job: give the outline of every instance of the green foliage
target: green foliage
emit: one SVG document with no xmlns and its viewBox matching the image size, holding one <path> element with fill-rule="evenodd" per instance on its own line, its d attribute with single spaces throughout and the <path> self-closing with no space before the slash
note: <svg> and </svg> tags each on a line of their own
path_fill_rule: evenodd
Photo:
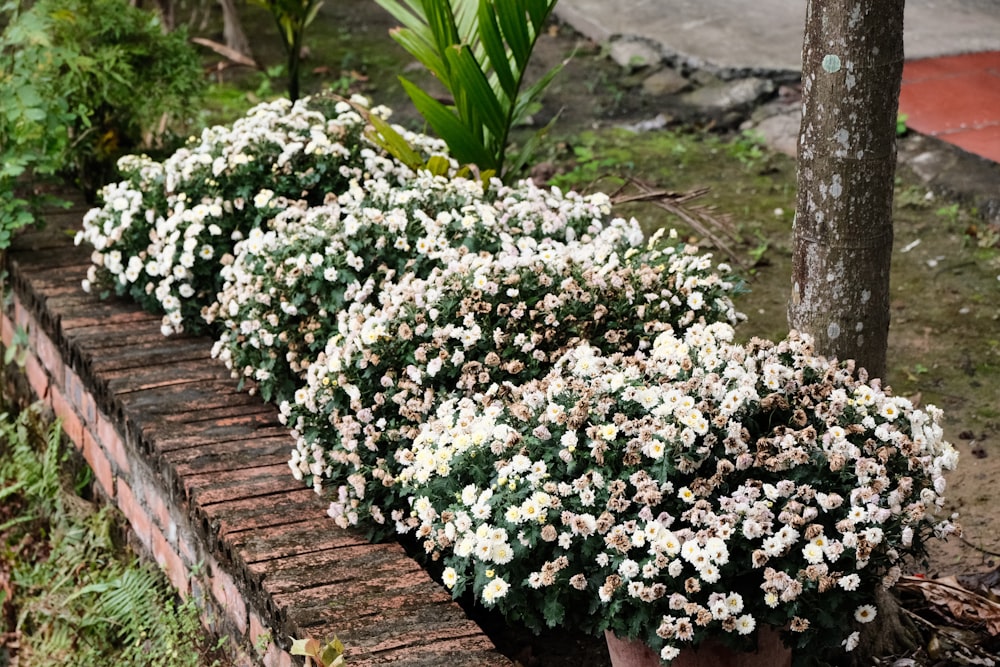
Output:
<svg viewBox="0 0 1000 667">
<path fill-rule="evenodd" d="M 15 418 L 5 413 L 0 416 L 0 518 L 0 570 L 8 572 L 14 595 L 13 599 L 0 598 L 0 632 L 11 638 L 18 647 L 14 663 L 27 667 L 40 667 L 60 664 L 103 666 L 197 667 L 201 664 L 198 646 L 203 642 L 197 606 L 192 601 L 179 603 L 164 576 L 155 568 L 123 554 L 116 541 L 118 520 L 111 507 L 98 509 L 68 490 L 65 470 L 69 467 L 58 424 L 47 426 L 39 410 L 28 409 Z"/>
<path fill-rule="evenodd" d="M 940 207 L 936 211 L 936 215 L 948 222 L 953 224 L 957 222 L 962 213 L 961 208 L 958 203 L 952 203 L 952 204 Z"/>
<path fill-rule="evenodd" d="M 57 175 L 71 177 L 89 193 L 112 177 L 114 162 L 125 152 L 147 147 L 162 139 L 167 119 L 187 112 L 202 86 L 200 63 L 183 30 L 165 35 L 156 15 L 129 6 L 125 0 L 40 0 L 22 12 L 20 2 L 8 1 L 0 7 L 0 23 L 7 25 L 0 37 L 0 222 L 0 249 L 9 245 L 10 232 L 33 221 L 35 201 L 19 189 L 26 179 L 36 179 Z"/>
<path fill-rule="evenodd" d="M 300 97 L 300 73 L 301 51 L 306 28 L 311 24 L 322 4 L 322 0 L 252 0 L 257 4 L 269 10 L 274 18 L 284 47 L 287 53 L 288 85 L 289 98 L 294 102 Z"/>
<path fill-rule="evenodd" d="M 745 130 L 727 146 L 731 156 L 735 158 L 747 168 L 751 168 L 765 160 L 767 156 L 766 147 L 766 141 L 764 137 L 760 132 L 753 130 Z"/>
<path fill-rule="evenodd" d="M 618 184 L 622 183 L 622 175 L 633 169 L 634 164 L 624 156 L 616 153 L 602 153 L 595 149 L 594 134 L 580 136 L 580 141 L 571 147 L 575 164 L 571 169 L 550 179 L 550 183 L 561 188 L 571 188 L 588 186 L 601 179 L 609 178 L 611 182 Z"/>
<path fill-rule="evenodd" d="M 455 158 L 465 164 L 475 164 L 481 171 L 496 173 L 506 180 L 528 162 L 546 128 L 532 136 L 510 162 L 506 161 L 511 128 L 523 122 L 561 66 L 554 67 L 525 91 L 521 90 L 532 50 L 556 4 L 556 0 L 480 0 L 476 3 L 457 0 L 376 0 L 403 25 L 391 32 L 393 38 L 424 65 L 445 87 L 454 100 L 448 106 L 404 77 L 399 78 L 415 106 L 438 135 L 445 140 Z"/>
</svg>

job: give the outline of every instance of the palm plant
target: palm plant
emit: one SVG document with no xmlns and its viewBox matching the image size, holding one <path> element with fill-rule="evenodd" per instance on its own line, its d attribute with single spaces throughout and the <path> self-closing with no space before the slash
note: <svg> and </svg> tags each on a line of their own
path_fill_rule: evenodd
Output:
<svg viewBox="0 0 1000 667">
<path fill-rule="evenodd" d="M 284 47 L 287 53 L 288 89 L 289 98 L 294 102 L 300 97 L 300 73 L 301 53 L 305 30 L 315 18 L 323 0 L 254 0 L 255 3 L 268 9 L 274 18 Z"/>
<path fill-rule="evenodd" d="M 452 154 L 459 162 L 476 165 L 486 175 L 491 172 L 505 179 L 525 165 L 547 127 L 534 134 L 509 161 L 507 155 L 511 129 L 525 120 L 562 65 L 552 68 L 528 89 L 521 91 L 532 50 L 558 0 L 376 0 L 403 25 L 391 31 L 392 37 L 427 68 L 446 88 L 453 100 L 450 105 L 442 102 L 401 75 L 402 85 L 431 128 L 447 143 Z"/>
</svg>

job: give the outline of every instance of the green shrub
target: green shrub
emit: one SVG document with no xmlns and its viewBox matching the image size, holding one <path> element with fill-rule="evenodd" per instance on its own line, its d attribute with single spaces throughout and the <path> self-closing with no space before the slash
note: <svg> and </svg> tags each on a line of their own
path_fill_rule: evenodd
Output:
<svg viewBox="0 0 1000 667">
<path fill-rule="evenodd" d="M 40 0 L 22 12 L 21 3 L 9 2 L 0 7 L 0 23 L 7 25 L 0 39 L 0 177 L 0 249 L 9 244 L 9 232 L 32 221 L 30 198 L 14 195 L 22 179 L 57 175 L 69 178 L 90 194 L 112 177 L 118 156 L 162 142 L 169 120 L 187 112 L 203 85 L 199 59 L 182 30 L 165 35 L 157 16 L 129 6 L 124 0 Z"/>
<path fill-rule="evenodd" d="M 109 505 L 99 509 L 70 491 L 72 481 L 60 427 L 46 423 L 39 411 L 29 408 L 16 417 L 0 413 L 0 571 L 9 577 L 13 598 L 8 598 L 0 588 L 0 633 L 12 639 L 16 650 L 13 662 L 24 667 L 45 667 L 56 664 L 89 665 L 95 667 L 196 667 L 202 664 L 199 647 L 208 648 L 194 601 L 180 602 L 163 574 L 121 548 L 117 541 L 119 517 Z"/>
</svg>

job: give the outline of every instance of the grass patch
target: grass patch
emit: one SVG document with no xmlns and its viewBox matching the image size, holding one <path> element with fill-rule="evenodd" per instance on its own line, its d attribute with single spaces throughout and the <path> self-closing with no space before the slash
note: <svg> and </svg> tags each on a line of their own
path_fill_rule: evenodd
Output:
<svg viewBox="0 0 1000 667">
<path fill-rule="evenodd" d="M 115 509 L 86 499 L 91 474 L 84 464 L 75 464 L 57 423 L 48 424 L 37 405 L 18 414 L 0 413 L 0 665 L 27 667 L 67 664 L 94 666 L 192 667 L 213 664 L 211 655 L 218 647 L 209 644 L 193 600 L 180 601 L 162 572 L 130 552 L 122 538 L 123 520 Z"/>
</svg>

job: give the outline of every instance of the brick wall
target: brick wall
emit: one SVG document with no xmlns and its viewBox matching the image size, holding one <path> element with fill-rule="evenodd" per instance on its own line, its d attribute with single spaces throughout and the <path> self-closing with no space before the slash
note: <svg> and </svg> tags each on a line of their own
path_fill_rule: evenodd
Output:
<svg viewBox="0 0 1000 667">
<path fill-rule="evenodd" d="M 138 550 L 155 559 L 183 597 L 193 596 L 201 607 L 207 628 L 230 637 L 240 664 L 282 667 L 296 663 L 288 651 L 292 639 L 307 636 L 325 640 L 337 635 L 345 642 L 350 665 L 510 666 L 483 633 L 397 544 L 370 544 L 357 534 L 337 529 L 326 517 L 323 501 L 291 477 L 286 462 L 292 439 L 278 422 L 275 408 L 239 391 L 223 366 L 210 359 L 208 339 L 160 336 L 158 319 L 121 300 L 101 301 L 78 288 L 86 271 L 89 253 L 70 244 L 65 229 L 78 225 L 80 210 L 53 218 L 44 232 L 27 233 L 6 259 L 14 291 L 12 303 L 0 320 L 3 346 L 15 345 L 18 332 L 26 333 L 29 351 L 23 371 L 32 394 L 46 403 L 63 423 L 63 430 L 92 468 L 100 495 L 120 509 L 131 525 Z"/>
</svg>

